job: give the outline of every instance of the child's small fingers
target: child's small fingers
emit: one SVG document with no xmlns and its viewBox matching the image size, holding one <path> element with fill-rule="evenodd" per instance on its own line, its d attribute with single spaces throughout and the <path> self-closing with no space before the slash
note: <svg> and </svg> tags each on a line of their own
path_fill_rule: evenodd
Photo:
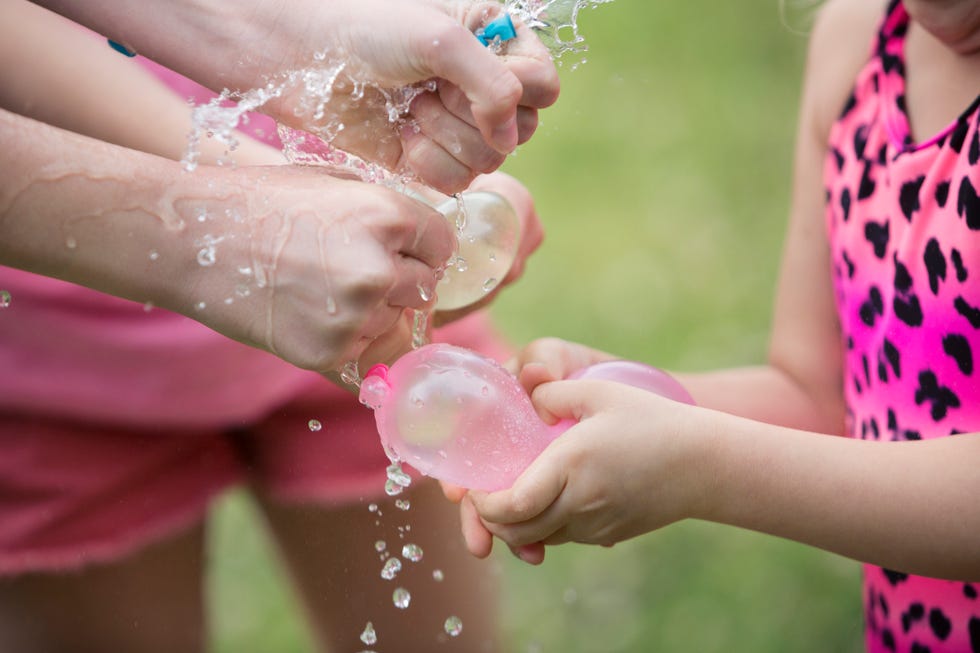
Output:
<svg viewBox="0 0 980 653">
<path fill-rule="evenodd" d="M 514 547 L 510 547 L 512 554 L 524 562 L 533 565 L 539 565 L 544 561 L 545 555 L 545 545 L 540 542 Z"/>
<path fill-rule="evenodd" d="M 463 498 L 467 489 L 445 481 L 440 481 L 439 483 L 445 497 L 453 503 L 459 504 Z"/>
<path fill-rule="evenodd" d="M 460 504 L 460 514 L 462 534 L 468 551 L 477 558 L 485 558 L 491 554 L 493 542 L 491 533 L 487 530 L 469 497 L 464 495 Z"/>
<path fill-rule="evenodd" d="M 538 362 L 531 362 L 523 366 L 518 373 L 518 379 L 522 387 L 530 394 L 539 385 L 551 381 L 557 380 L 553 373 L 546 364 Z"/>
</svg>

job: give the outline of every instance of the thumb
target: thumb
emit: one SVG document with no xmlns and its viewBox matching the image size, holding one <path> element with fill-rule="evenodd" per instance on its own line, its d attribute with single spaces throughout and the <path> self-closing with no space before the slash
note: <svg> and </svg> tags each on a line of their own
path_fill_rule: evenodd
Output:
<svg viewBox="0 0 980 653">
<path fill-rule="evenodd" d="M 585 380 L 562 380 L 538 385 L 531 395 L 532 403 L 540 415 L 551 423 L 563 420 L 581 421 L 609 404 L 612 398 L 611 393 L 616 391 L 616 384 L 607 381 Z"/>
<path fill-rule="evenodd" d="M 447 22 L 427 46 L 421 47 L 422 52 L 428 51 L 431 55 L 423 59 L 433 76 L 443 78 L 459 87 L 471 104 L 471 111 L 477 126 L 487 143 L 500 153 L 510 153 L 518 144 L 517 109 L 523 94 L 523 86 L 516 74 L 507 67 L 503 60 L 486 47 L 465 27 L 447 16 Z"/>
<path fill-rule="evenodd" d="M 509 489 L 491 493 L 470 491 L 468 495 L 480 516 L 488 523 L 503 524 L 512 524 L 527 521 L 539 515 L 555 502 L 564 489 L 567 479 L 563 470 L 564 466 L 557 447 L 553 443 L 534 460 Z"/>
</svg>

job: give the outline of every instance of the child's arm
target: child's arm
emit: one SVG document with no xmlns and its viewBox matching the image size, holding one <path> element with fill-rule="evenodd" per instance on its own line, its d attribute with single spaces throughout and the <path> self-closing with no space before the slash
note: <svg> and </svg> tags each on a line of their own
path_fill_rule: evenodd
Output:
<svg viewBox="0 0 980 653">
<path fill-rule="evenodd" d="M 156 78 L 139 63 L 112 50 L 104 39 L 26 0 L 8 0 L 0 10 L 0 76 L 5 82 L 0 88 L 0 106 L 57 127 L 119 145 L 176 160 L 183 156 L 191 126 L 191 110 L 186 102 Z M 214 163 L 223 158 L 242 164 L 276 164 L 284 161 L 280 152 L 243 136 L 238 149 L 228 157 L 223 145 L 212 139 L 201 139 L 201 163 Z"/>
<path fill-rule="evenodd" d="M 482 556 L 489 552 L 488 528 L 533 563 L 541 559 L 540 541 L 549 544 L 571 541 L 611 544 L 684 518 L 704 519 L 778 535 L 857 559 L 912 573 L 965 580 L 980 579 L 980 512 L 975 501 L 980 492 L 980 433 L 918 442 L 880 443 L 822 435 L 842 432 L 840 345 L 830 285 L 829 259 L 823 234 L 822 157 L 827 128 L 849 90 L 840 81 L 852 79 L 864 53 L 848 52 L 840 43 L 865 44 L 879 6 L 854 10 L 855 3 L 828 4 L 814 33 L 798 138 L 793 208 L 779 286 L 769 363 L 766 367 L 680 377 L 701 407 L 677 404 L 635 389 L 600 382 L 570 381 L 541 384 L 532 393 L 536 407 L 549 419 L 580 419 L 540 456 L 510 490 L 488 495 L 472 492 L 463 503 L 464 532 L 471 550 Z M 545 359 L 555 370 L 534 380 L 561 375 L 602 355 L 571 352 L 569 364 L 553 351 Z"/>
</svg>

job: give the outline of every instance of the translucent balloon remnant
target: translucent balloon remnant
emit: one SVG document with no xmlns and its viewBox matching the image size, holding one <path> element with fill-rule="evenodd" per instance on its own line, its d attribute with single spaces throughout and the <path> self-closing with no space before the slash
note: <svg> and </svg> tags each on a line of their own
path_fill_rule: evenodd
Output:
<svg viewBox="0 0 980 653">
<path fill-rule="evenodd" d="M 375 418 L 384 449 L 396 459 L 405 461 L 424 474 L 468 488 L 496 491 L 508 487 L 543 449 L 573 423 L 565 421 L 550 427 L 538 417 L 528 396 L 515 377 L 494 361 L 467 349 L 439 343 L 425 346 L 407 353 L 392 366 L 377 365 L 365 376 L 360 393 L 360 401 L 375 410 Z M 673 378 L 663 371 L 633 361 L 609 361 L 581 369 L 573 378 L 615 381 L 644 389 L 680 402 L 693 403 L 691 397 Z"/>
<path fill-rule="evenodd" d="M 461 265 L 455 263 L 447 266 L 443 276 L 436 287 L 437 297 L 436 307 L 440 310 L 451 310 L 470 305 L 480 300 L 496 287 L 509 271 L 515 259 L 520 238 L 520 222 L 514 209 L 504 197 L 496 193 L 480 191 L 469 191 L 448 200 L 436 207 L 457 229 L 458 250 L 455 259 L 466 262 Z"/>
</svg>

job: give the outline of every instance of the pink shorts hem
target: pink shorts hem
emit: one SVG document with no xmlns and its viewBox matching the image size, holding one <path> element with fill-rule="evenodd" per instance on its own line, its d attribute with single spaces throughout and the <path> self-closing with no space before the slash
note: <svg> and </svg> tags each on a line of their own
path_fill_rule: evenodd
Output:
<svg viewBox="0 0 980 653">
<path fill-rule="evenodd" d="M 150 521 L 142 526 L 131 530 L 112 539 L 82 544 L 71 544 L 63 547 L 41 551 L 27 551 L 0 556 L 0 577 L 31 573 L 50 573 L 82 570 L 86 566 L 117 562 L 157 542 L 168 539 L 184 532 L 203 520 L 214 499 L 228 489 L 236 484 L 237 478 L 228 478 L 224 484 L 217 484 L 195 504 L 187 506 L 163 519 Z"/>
</svg>

